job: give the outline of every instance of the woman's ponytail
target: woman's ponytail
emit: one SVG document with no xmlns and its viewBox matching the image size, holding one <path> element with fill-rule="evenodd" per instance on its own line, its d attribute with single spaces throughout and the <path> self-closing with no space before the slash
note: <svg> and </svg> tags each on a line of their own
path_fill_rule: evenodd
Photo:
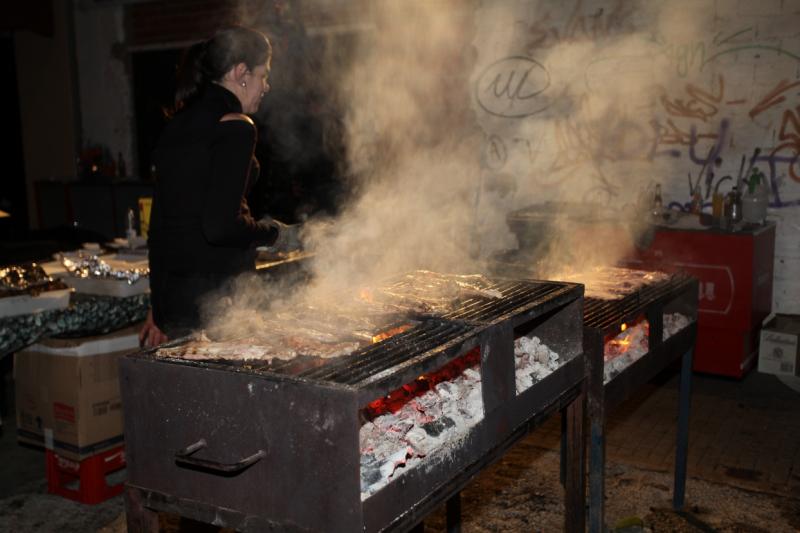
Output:
<svg viewBox="0 0 800 533">
<path fill-rule="evenodd" d="M 166 112 L 170 116 L 184 108 L 202 92 L 204 84 L 219 82 L 230 69 L 240 63 L 246 64 L 248 68 L 253 69 L 260 65 L 268 64 L 271 58 L 272 50 L 270 42 L 264 34 L 255 30 L 239 26 L 234 26 L 219 30 L 211 39 L 194 44 L 184 54 L 177 72 L 176 89 L 173 109 Z"/>
</svg>

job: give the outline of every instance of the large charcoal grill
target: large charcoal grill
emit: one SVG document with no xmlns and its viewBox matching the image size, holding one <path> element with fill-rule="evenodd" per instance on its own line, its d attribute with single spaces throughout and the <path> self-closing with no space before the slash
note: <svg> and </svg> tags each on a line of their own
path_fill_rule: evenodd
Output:
<svg viewBox="0 0 800 533">
<path fill-rule="evenodd" d="M 688 440 L 688 426 L 692 352 L 695 342 L 697 330 L 698 281 L 687 275 L 678 272 L 663 281 L 645 286 L 618 300 L 585 299 L 584 314 L 584 348 L 589 366 L 589 387 L 588 402 L 591 442 L 589 458 L 590 480 L 590 508 L 589 525 L 592 532 L 604 531 L 605 467 L 605 431 L 606 413 L 623 402 L 639 388 L 678 358 L 682 358 L 673 500 L 674 507 L 680 509 L 684 502 Z M 604 382 L 603 353 L 607 339 L 619 332 L 623 323 L 630 324 L 644 317 L 649 323 L 648 351 L 605 384 Z M 691 319 L 689 325 L 666 339 L 663 338 L 663 318 L 666 313 L 679 313 Z"/>
<path fill-rule="evenodd" d="M 163 359 L 148 351 L 122 359 L 120 369 L 126 424 L 129 526 L 134 530 L 153 527 L 153 510 L 171 511 L 194 519 L 243 530 L 320 531 L 375 531 L 408 529 L 457 491 L 528 429 L 553 412 L 572 404 L 580 393 L 586 370 L 581 343 L 582 286 L 564 283 L 504 281 L 494 285 L 503 295 L 501 299 L 470 298 L 455 311 L 423 321 L 409 330 L 341 358 L 325 360 L 305 357 L 259 365 Z M 462 438 L 441 453 L 435 452 L 364 500 L 360 493 L 359 411 L 370 402 L 476 348 L 480 347 L 484 418 Z M 567 361 L 540 382 L 517 396 L 514 378 L 513 338 L 534 333 Z"/>
<path fill-rule="evenodd" d="M 589 475 L 590 479 L 589 494 L 590 502 L 589 531 L 594 532 L 604 531 L 605 467 L 605 431 L 606 413 L 623 402 L 638 389 L 679 358 L 682 358 L 673 500 L 673 507 L 680 509 L 684 503 L 688 438 L 688 425 L 692 354 L 697 332 L 698 281 L 684 273 L 674 273 L 664 280 L 647 284 L 621 298 L 609 300 L 589 297 L 584 298 L 583 323 L 583 343 L 588 372 L 588 410 L 590 425 Z M 622 324 L 632 324 L 643 318 L 649 322 L 648 351 L 607 382 L 604 379 L 604 350 L 606 342 L 620 332 Z M 496 274 L 523 278 L 535 276 L 536 264 L 530 251 L 513 251 L 503 252 L 494 258 L 493 265 Z M 666 339 L 662 339 L 664 313 L 679 313 L 690 319 L 689 325 Z"/>
</svg>

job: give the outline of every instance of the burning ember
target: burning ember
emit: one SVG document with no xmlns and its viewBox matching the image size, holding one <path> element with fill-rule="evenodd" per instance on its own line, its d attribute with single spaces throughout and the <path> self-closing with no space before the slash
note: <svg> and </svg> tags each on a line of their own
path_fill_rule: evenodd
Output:
<svg viewBox="0 0 800 533">
<path fill-rule="evenodd" d="M 649 348 L 648 342 L 649 336 L 649 322 L 643 319 L 630 327 L 624 323 L 620 326 L 620 333 L 614 337 L 606 340 L 604 354 L 604 361 L 607 362 L 628 352 L 633 349 L 635 351 L 636 359 L 647 352 Z"/>
<path fill-rule="evenodd" d="M 649 352 L 649 324 L 647 320 L 642 319 L 631 325 L 623 323 L 620 328 L 620 333 L 613 337 L 606 340 L 604 348 L 604 382 L 607 383 L 631 364 Z M 663 340 L 666 341 L 670 337 L 685 328 L 691 323 L 691 319 L 679 313 L 668 313 L 663 315 Z"/>
<path fill-rule="evenodd" d="M 445 444 L 453 440 L 483 419 L 483 409 L 480 367 L 480 350 L 476 348 L 449 363 L 434 373 L 422 376 L 387 395 L 368 404 L 362 411 L 362 416 L 366 421 L 360 429 L 361 473 L 362 500 L 366 498 L 426 457 L 443 449 Z"/>
<path fill-rule="evenodd" d="M 409 330 L 414 324 L 403 324 L 403 325 L 389 329 L 372 337 L 372 343 L 377 343 Z"/>
</svg>

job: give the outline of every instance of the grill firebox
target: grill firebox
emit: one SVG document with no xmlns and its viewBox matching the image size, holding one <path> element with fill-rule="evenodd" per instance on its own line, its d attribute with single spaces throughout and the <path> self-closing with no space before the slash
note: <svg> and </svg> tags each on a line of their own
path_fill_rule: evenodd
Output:
<svg viewBox="0 0 800 533">
<path fill-rule="evenodd" d="M 132 528 L 147 529 L 153 518 L 146 509 L 169 511 L 198 520 L 243 530 L 328 531 L 379 531 L 408 529 L 465 485 L 471 477 L 545 417 L 573 402 L 580 393 L 586 370 L 581 333 L 583 286 L 574 284 L 530 281 L 499 281 L 491 286 L 503 295 L 497 299 L 474 297 L 462 302 L 457 310 L 436 318 L 421 319 L 413 328 L 341 358 L 323 360 L 309 357 L 263 364 L 165 359 L 150 350 L 126 357 L 119 363 L 125 414 L 129 488 L 127 497 Z M 483 418 L 468 431 L 367 497 L 361 494 L 359 437 L 360 411 L 368 404 L 474 350 L 479 348 Z M 518 395 L 515 386 L 514 339 L 522 335 L 535 335 L 561 356 L 562 363 L 546 377 Z"/>
</svg>

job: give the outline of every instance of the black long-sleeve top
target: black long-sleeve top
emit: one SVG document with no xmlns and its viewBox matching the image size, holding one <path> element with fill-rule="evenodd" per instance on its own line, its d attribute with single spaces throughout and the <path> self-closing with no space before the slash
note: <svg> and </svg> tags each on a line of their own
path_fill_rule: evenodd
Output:
<svg viewBox="0 0 800 533">
<path fill-rule="evenodd" d="M 202 287 L 190 294 L 178 294 L 170 290 L 170 276 L 186 279 L 193 276 L 216 280 L 216 286 L 225 279 L 255 268 L 255 246 L 273 244 L 278 234 L 273 226 L 252 219 L 245 197 L 258 175 L 258 163 L 254 156 L 256 131 L 252 123 L 242 120 L 219 121 L 227 113 L 242 113 L 241 103 L 234 94 L 217 84 L 209 84 L 193 104 L 175 115 L 167 125 L 155 149 L 156 182 L 149 234 L 150 263 L 154 313 L 157 325 L 163 322 L 163 308 L 196 308 L 196 302 L 174 302 L 175 298 L 195 300 L 202 296 Z"/>
</svg>

